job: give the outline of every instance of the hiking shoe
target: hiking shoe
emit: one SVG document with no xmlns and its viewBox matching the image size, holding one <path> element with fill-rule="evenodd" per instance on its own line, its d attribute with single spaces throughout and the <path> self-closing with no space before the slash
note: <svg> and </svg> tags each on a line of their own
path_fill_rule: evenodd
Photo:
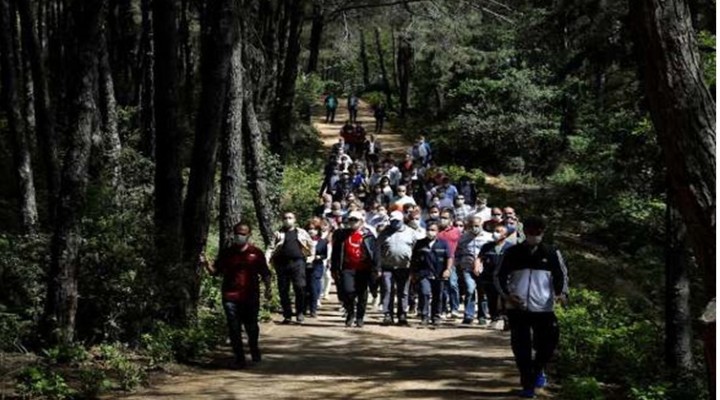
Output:
<svg viewBox="0 0 720 400">
<path fill-rule="evenodd" d="M 394 321 L 393 320 L 392 316 L 388 314 L 386 314 L 383 319 L 382 323 L 380 324 L 383 326 L 387 326 L 392 325 Z"/>
<path fill-rule="evenodd" d="M 544 372 L 540 372 L 537 376 L 535 382 L 535 388 L 544 388 L 547 384 L 547 377 Z"/>
<path fill-rule="evenodd" d="M 287 317 L 285 317 L 281 323 L 284 325 L 287 325 L 291 323 L 291 318 Z"/>
<path fill-rule="evenodd" d="M 531 398 L 529 399 L 535 398 L 535 394 L 534 389 L 522 389 L 518 394 L 519 397 L 522 398 Z"/>
</svg>

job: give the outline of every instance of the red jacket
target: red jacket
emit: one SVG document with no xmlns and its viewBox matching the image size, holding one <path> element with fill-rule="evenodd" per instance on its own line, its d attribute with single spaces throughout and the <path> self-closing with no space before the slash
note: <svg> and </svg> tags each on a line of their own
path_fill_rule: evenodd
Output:
<svg viewBox="0 0 720 400">
<path fill-rule="evenodd" d="M 268 278 L 271 274 L 266 261 L 263 251 L 252 245 L 249 245 L 245 252 L 234 246 L 221 251 L 215 264 L 216 268 L 216 273 L 223 276 L 222 293 L 223 300 L 232 301 L 247 304 L 259 304 L 260 298 L 260 278 Z"/>
</svg>

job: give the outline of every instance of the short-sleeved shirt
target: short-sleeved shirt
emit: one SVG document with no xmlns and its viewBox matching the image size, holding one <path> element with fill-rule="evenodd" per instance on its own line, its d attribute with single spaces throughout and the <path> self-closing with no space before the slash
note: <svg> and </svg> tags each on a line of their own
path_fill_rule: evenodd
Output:
<svg viewBox="0 0 720 400">
<path fill-rule="evenodd" d="M 223 276 L 222 291 L 223 300 L 236 302 L 250 305 L 259 304 L 260 298 L 260 278 L 267 278 L 271 274 L 266 261 L 263 251 L 254 246 L 250 245 L 243 252 L 235 246 L 229 248 L 221 252 L 215 264 L 217 273 Z"/>
</svg>

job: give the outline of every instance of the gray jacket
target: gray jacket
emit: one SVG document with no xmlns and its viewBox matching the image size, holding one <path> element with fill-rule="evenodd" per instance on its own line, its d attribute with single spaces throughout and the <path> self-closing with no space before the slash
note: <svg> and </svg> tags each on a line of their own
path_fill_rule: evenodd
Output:
<svg viewBox="0 0 720 400">
<path fill-rule="evenodd" d="M 400 229 L 395 231 L 388 229 L 384 230 L 378 237 L 378 243 L 376 247 L 376 255 L 375 259 L 376 265 L 376 270 L 386 270 L 410 268 L 413 248 L 417 240 L 417 236 L 415 231 L 407 226 L 404 226 Z"/>
</svg>

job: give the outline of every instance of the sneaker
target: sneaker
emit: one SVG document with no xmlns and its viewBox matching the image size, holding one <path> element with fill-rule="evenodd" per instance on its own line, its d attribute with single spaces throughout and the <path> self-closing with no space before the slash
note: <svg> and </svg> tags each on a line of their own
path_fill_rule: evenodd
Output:
<svg viewBox="0 0 720 400">
<path fill-rule="evenodd" d="M 298 324 L 302 324 L 303 323 L 305 318 L 304 315 L 300 314 L 296 316 L 296 321 Z"/>
<path fill-rule="evenodd" d="M 474 322 L 473 321 L 472 319 L 465 318 L 462 320 L 462 324 L 466 325 L 470 325 Z"/>
<path fill-rule="evenodd" d="M 362 319 L 358 319 L 355 324 L 357 328 L 363 328 L 364 326 L 364 321 Z"/>
<path fill-rule="evenodd" d="M 401 314 L 398 319 L 398 325 L 403 326 L 409 326 L 409 323 L 408 323 L 406 314 Z"/>
<path fill-rule="evenodd" d="M 262 361 L 262 359 L 261 354 L 259 349 L 255 349 L 257 350 L 251 350 L 251 356 L 252 360 L 254 363 L 258 363 Z"/>
<path fill-rule="evenodd" d="M 547 384 L 547 377 L 544 372 L 540 372 L 537 376 L 535 382 L 535 388 L 544 388 Z"/>
<path fill-rule="evenodd" d="M 291 318 L 287 317 L 285 317 L 281 323 L 284 325 L 287 325 L 291 323 Z"/>
<path fill-rule="evenodd" d="M 427 317 L 422 317 L 421 324 L 421 325 L 426 326 L 430 324 L 430 319 Z"/>
<path fill-rule="evenodd" d="M 458 311 L 452 311 L 450 314 L 450 318 L 454 319 L 462 317 L 462 313 L 461 315 Z"/>
<path fill-rule="evenodd" d="M 413 305 L 409 307 L 408 313 L 409 315 L 413 315 L 417 313 L 417 309 L 415 305 Z"/>
<path fill-rule="evenodd" d="M 491 324 L 491 329 L 496 330 L 502 331 L 504 328 L 504 321 L 500 319 L 500 320 L 493 321 Z"/>
<path fill-rule="evenodd" d="M 518 395 L 521 398 L 535 398 L 535 394 L 534 389 L 524 389 L 520 391 Z"/>
<path fill-rule="evenodd" d="M 345 318 L 345 326 L 347 327 L 351 327 L 355 318 L 353 313 L 348 313 Z"/>
<path fill-rule="evenodd" d="M 392 325 L 394 321 L 393 320 L 392 316 L 390 314 L 386 314 L 383 319 L 382 323 L 380 324 L 383 326 L 387 326 Z"/>
<path fill-rule="evenodd" d="M 484 318 L 479 318 L 478 323 L 478 325 L 483 326 L 489 325 L 488 324 L 488 323 L 486 319 Z"/>
</svg>

